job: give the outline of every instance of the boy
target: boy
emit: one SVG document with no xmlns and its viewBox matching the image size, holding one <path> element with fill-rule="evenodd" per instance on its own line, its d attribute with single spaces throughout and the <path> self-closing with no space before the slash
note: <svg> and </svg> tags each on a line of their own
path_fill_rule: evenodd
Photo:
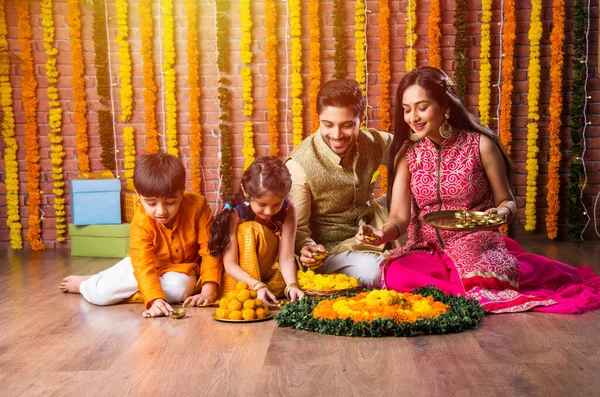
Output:
<svg viewBox="0 0 600 397">
<path fill-rule="evenodd" d="M 135 168 L 134 185 L 140 197 L 141 206 L 137 210 L 131 223 L 129 256 L 112 267 L 94 275 L 82 276 L 70 275 L 63 280 L 59 288 L 62 292 L 80 293 L 89 302 L 98 305 L 111 305 L 126 301 L 130 302 L 143 300 L 146 310 L 141 314 L 145 317 L 156 317 L 167 315 L 173 310 L 168 302 L 183 302 L 198 305 L 213 302 L 216 298 L 217 288 L 220 283 L 222 271 L 221 257 L 211 257 L 208 246 L 213 217 L 204 197 L 198 194 L 185 192 L 185 169 L 177 157 L 163 153 L 139 156 Z M 196 288 L 198 275 L 200 279 L 201 290 L 199 294 L 192 296 Z"/>
</svg>

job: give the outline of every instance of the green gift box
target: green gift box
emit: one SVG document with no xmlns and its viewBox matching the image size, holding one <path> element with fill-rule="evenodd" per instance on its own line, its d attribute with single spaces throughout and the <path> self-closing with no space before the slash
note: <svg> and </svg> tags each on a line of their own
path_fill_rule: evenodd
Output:
<svg viewBox="0 0 600 397">
<path fill-rule="evenodd" d="M 71 237 L 71 256 L 77 256 L 96 257 L 123 258 L 128 255 L 130 243 L 129 237 L 130 225 L 128 222 L 123 224 L 99 225 L 76 226 L 69 223 L 69 233 Z"/>
</svg>

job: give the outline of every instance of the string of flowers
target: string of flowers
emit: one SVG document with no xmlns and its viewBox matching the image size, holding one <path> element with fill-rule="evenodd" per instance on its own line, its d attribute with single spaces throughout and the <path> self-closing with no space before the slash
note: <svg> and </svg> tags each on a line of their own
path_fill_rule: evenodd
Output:
<svg viewBox="0 0 600 397">
<path fill-rule="evenodd" d="M 198 5 L 196 0 L 185 0 L 185 5 L 187 24 L 187 47 L 188 69 L 188 81 L 190 92 L 190 103 L 189 107 L 190 127 L 191 175 L 191 188 L 193 192 L 200 193 L 202 182 L 201 153 L 201 142 L 200 105 L 200 99 L 201 93 L 200 89 L 199 66 L 199 47 L 198 24 L 197 20 L 198 16 Z"/>
<path fill-rule="evenodd" d="M 231 186 L 232 176 L 232 158 L 230 125 L 228 123 L 230 119 L 230 111 L 229 104 L 231 96 L 227 87 L 231 81 L 222 76 L 219 80 L 218 97 L 220 112 L 220 117 L 221 159 L 220 165 L 221 189 L 220 195 L 223 201 L 230 197 L 232 192 Z M 229 67 L 228 48 L 229 36 L 228 31 L 227 8 L 229 5 L 229 0 L 216 0 L 216 26 L 217 48 L 217 64 L 220 75 L 228 73 Z"/>
<path fill-rule="evenodd" d="M 44 245 L 41 240 L 41 228 L 40 207 L 41 203 L 40 184 L 40 160 L 37 125 L 36 119 L 37 105 L 36 89 L 37 85 L 34 75 L 34 66 L 32 52 L 32 30 L 30 22 L 30 3 L 26 1 L 18 2 L 16 6 L 18 21 L 18 41 L 21 48 L 21 66 L 23 75 L 22 82 L 22 98 L 25 123 L 25 141 L 28 197 L 27 202 L 29 213 L 28 224 L 29 228 L 26 234 L 27 239 L 33 250 L 44 250 Z"/>
<path fill-rule="evenodd" d="M 365 96 L 366 94 L 366 53 L 365 49 L 366 45 L 365 26 L 366 5 L 364 0 L 357 0 L 355 7 L 355 15 L 354 19 L 355 25 L 354 33 L 355 39 L 355 52 L 356 64 L 355 79 L 360 85 Z"/>
<path fill-rule="evenodd" d="M 571 132 L 571 146 L 569 149 L 569 161 L 568 208 L 568 220 L 570 226 L 568 232 L 575 241 L 579 242 L 583 241 L 582 236 L 581 215 L 582 215 L 580 195 L 580 182 L 583 165 L 581 157 L 581 151 L 582 131 L 584 124 L 583 118 L 585 111 L 584 91 L 586 75 L 586 69 L 587 55 L 585 51 L 586 37 L 585 22 L 587 17 L 584 2 L 581 0 L 576 0 L 574 15 L 574 36 L 575 38 L 573 47 L 575 59 L 573 61 L 574 66 L 573 71 L 573 91 L 571 103 L 570 134 Z"/>
<path fill-rule="evenodd" d="M 390 28 L 389 23 L 390 13 L 389 0 L 379 0 L 379 15 L 380 37 L 379 42 L 380 58 L 378 67 L 379 75 L 380 97 L 379 117 L 380 121 L 380 130 L 388 132 L 391 126 L 391 111 L 389 83 L 391 78 L 390 65 Z M 380 184 L 381 195 L 387 192 L 388 185 L 387 174 L 387 166 L 379 166 L 379 173 L 381 177 Z"/>
<path fill-rule="evenodd" d="M 10 232 L 11 249 L 21 249 L 23 245 L 21 232 L 22 228 L 19 211 L 19 172 L 17 158 L 18 143 L 15 137 L 15 124 L 13 108 L 12 92 L 12 88 L 9 75 L 10 71 L 10 65 L 8 49 L 8 42 L 7 38 L 8 32 L 5 13 L 5 4 L 4 0 L 0 0 L 0 102 L 2 118 L 2 134 L 5 145 L 4 157 L 6 196 L 7 218 L 6 222 Z"/>
<path fill-rule="evenodd" d="M 528 100 L 527 151 L 527 159 L 526 163 L 527 175 L 527 183 L 525 212 L 526 222 L 524 228 L 528 231 L 532 231 L 536 229 L 536 208 L 538 168 L 538 138 L 539 102 L 541 78 L 540 76 L 541 70 L 540 59 L 540 43 L 543 31 L 543 26 L 541 20 L 542 4 L 542 0 L 532 0 L 532 5 L 530 27 L 528 35 L 530 43 L 530 59 L 528 69 L 528 79 L 529 85 Z"/>
<path fill-rule="evenodd" d="M 491 78 L 492 72 L 490 60 L 491 44 L 491 28 L 490 24 L 492 16 L 492 0 L 482 0 L 482 12 L 481 35 L 480 62 L 480 71 L 479 75 L 480 81 L 479 104 L 479 114 L 481 123 L 486 126 L 489 126 L 490 122 L 491 83 Z"/>
<path fill-rule="evenodd" d="M 416 0 L 408 0 L 407 20 L 406 35 L 406 39 L 408 48 L 406 54 L 406 71 L 408 72 L 416 68 L 416 63 L 417 57 L 416 51 L 413 47 L 417 39 L 417 35 L 415 32 L 415 27 L 417 22 L 416 11 Z"/>
<path fill-rule="evenodd" d="M 429 63 L 431 67 L 441 68 L 441 51 L 440 47 L 441 33 L 440 27 L 441 19 L 440 0 L 431 0 L 429 19 L 428 38 L 429 36 Z M 482 0 L 486 2 L 491 0 Z"/>
<path fill-rule="evenodd" d="M 66 226 L 65 209 L 63 163 L 63 159 L 66 155 L 63 149 L 61 133 L 62 127 L 62 109 L 60 105 L 57 86 L 58 80 L 58 71 L 56 65 L 56 56 L 58 51 L 54 45 L 55 32 L 53 14 L 52 0 L 42 0 L 41 5 L 41 14 L 43 29 L 43 44 L 47 56 L 46 67 L 46 72 L 48 83 L 47 91 L 49 107 L 49 125 L 50 127 L 49 138 L 51 144 L 50 149 L 50 153 L 52 168 L 54 203 L 57 241 L 61 242 L 65 241 Z"/>
<path fill-rule="evenodd" d="M 266 51 L 267 69 L 267 111 L 268 131 L 270 146 L 269 154 L 272 156 L 277 156 L 279 152 L 278 143 L 279 135 L 277 126 L 278 118 L 278 92 L 279 88 L 277 78 L 278 67 L 277 50 L 278 43 L 277 36 L 277 8 L 274 0 L 265 0 Z"/>
<path fill-rule="evenodd" d="M 178 157 L 177 126 L 177 111 L 176 88 L 176 72 L 174 67 L 176 54 L 175 47 L 175 27 L 173 11 L 173 0 L 161 0 L 162 19 L 164 26 L 163 33 L 164 59 L 162 69 L 165 76 L 165 98 L 167 114 L 166 115 L 167 152 Z"/>
<path fill-rule="evenodd" d="M 128 122 L 132 116 L 133 100 L 132 75 L 132 63 L 129 51 L 129 44 L 127 39 L 129 34 L 128 19 L 128 0 L 115 0 L 116 15 L 117 23 L 117 34 L 116 41 L 119 47 L 119 59 L 120 63 L 119 70 L 120 87 L 121 121 Z"/>
<path fill-rule="evenodd" d="M 290 0 L 289 4 L 290 10 L 290 28 L 291 56 L 291 86 L 292 108 L 292 121 L 293 143 L 295 148 L 302 142 L 303 136 L 303 119 L 302 115 L 303 111 L 302 93 L 303 89 L 302 74 L 302 48 L 301 37 L 302 33 L 300 16 L 301 12 L 301 4 L 300 0 Z"/>
<path fill-rule="evenodd" d="M 344 7 L 343 0 L 334 0 L 333 15 L 333 28 L 335 41 L 334 62 L 334 68 L 333 79 L 343 79 L 346 74 L 346 47 L 344 39 Z"/>
<path fill-rule="evenodd" d="M 124 166 L 125 170 L 124 174 L 126 185 L 126 190 L 130 192 L 136 192 L 133 184 L 133 180 L 135 165 L 136 148 L 135 145 L 135 132 L 134 127 L 130 126 L 126 126 L 123 130 L 124 154 Z"/>
<path fill-rule="evenodd" d="M 462 101 L 464 102 L 466 98 L 466 55 L 465 57 L 466 49 L 466 8 L 467 10 L 466 0 L 457 0 L 456 2 L 454 26 L 456 31 L 455 39 L 454 52 L 456 63 L 456 67 L 454 73 L 454 79 L 457 92 Z"/>
<path fill-rule="evenodd" d="M 67 22 L 69 25 L 69 31 L 70 49 L 72 60 L 72 81 L 73 87 L 74 109 L 73 111 L 75 122 L 78 171 L 82 172 L 90 172 L 88 132 L 87 120 L 86 116 L 87 112 L 87 107 L 84 76 L 85 72 L 81 35 L 81 13 L 79 0 L 67 0 Z"/>
<path fill-rule="evenodd" d="M 320 36 L 320 25 L 319 4 L 319 0 L 309 0 L 308 9 L 309 7 L 309 52 L 310 56 L 309 65 L 309 78 L 310 82 L 309 97 L 311 120 L 311 126 L 310 131 L 315 132 L 318 128 L 320 124 L 320 120 L 317 111 L 316 101 L 321 82 L 321 57 L 320 53 L 321 49 Z"/>
<path fill-rule="evenodd" d="M 139 5 L 140 26 L 142 50 L 141 51 L 143 65 L 144 85 L 145 118 L 146 140 L 146 152 L 150 154 L 158 152 L 159 145 L 156 115 L 157 86 L 154 80 L 153 45 L 153 20 L 151 4 L 152 0 L 140 0 Z"/>
<path fill-rule="evenodd" d="M 548 174 L 547 195 L 546 199 L 548 207 L 548 212 L 546 216 L 546 231 L 549 239 L 556 239 L 558 232 L 558 213 L 560 208 L 559 197 L 560 184 L 559 181 L 559 169 L 561 157 L 560 146 L 560 129 L 562 124 L 561 117 L 563 103 L 562 102 L 562 91 L 564 56 L 563 47 L 565 36 L 564 28 L 565 20 L 565 9 L 564 0 L 555 0 L 553 4 L 553 28 L 551 34 L 551 65 L 550 69 L 551 93 L 549 108 L 550 115 L 550 119 L 548 127 L 550 148 L 550 157 L 548 167 Z"/>
<path fill-rule="evenodd" d="M 502 77 L 500 118 L 499 125 L 499 130 L 500 140 L 509 155 L 511 154 L 512 136 L 511 128 L 512 110 L 513 79 L 514 69 L 514 44 L 516 37 L 516 23 L 515 0 L 505 0 L 505 15 L 504 13 L 505 24 L 503 32 L 502 65 Z"/>
<path fill-rule="evenodd" d="M 244 103 L 243 108 L 244 115 L 248 118 L 244 123 L 243 142 L 242 153 L 245 159 L 244 170 L 248 168 L 254 161 L 255 151 L 253 139 L 254 138 L 253 125 L 251 119 L 254 107 L 253 102 L 253 86 L 252 71 L 250 67 L 252 60 L 252 35 L 251 30 L 253 25 L 250 0 L 240 0 L 240 14 L 241 30 L 242 36 L 240 42 L 240 48 L 241 58 L 243 65 L 241 70 L 243 99 Z"/>
</svg>

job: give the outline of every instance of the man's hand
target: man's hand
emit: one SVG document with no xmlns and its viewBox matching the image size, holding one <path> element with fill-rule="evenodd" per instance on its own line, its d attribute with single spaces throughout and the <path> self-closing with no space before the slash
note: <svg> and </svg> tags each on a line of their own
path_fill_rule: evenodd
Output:
<svg viewBox="0 0 600 397">
<path fill-rule="evenodd" d="M 146 318 L 157 317 L 168 316 L 173 309 L 164 299 L 160 298 L 152 301 L 150 308 L 142 313 L 142 316 Z"/>
<path fill-rule="evenodd" d="M 324 258 L 328 255 L 328 253 L 324 246 L 319 244 L 312 245 L 307 245 L 302 248 L 301 253 L 300 260 L 304 266 L 313 269 L 320 267 L 323 263 Z"/>
</svg>

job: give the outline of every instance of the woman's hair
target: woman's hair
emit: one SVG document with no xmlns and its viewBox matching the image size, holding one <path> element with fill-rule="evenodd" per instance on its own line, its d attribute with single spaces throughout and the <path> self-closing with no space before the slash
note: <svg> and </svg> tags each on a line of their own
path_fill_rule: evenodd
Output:
<svg viewBox="0 0 600 397">
<path fill-rule="evenodd" d="M 510 177 L 512 176 L 513 164 L 505 150 L 492 130 L 482 125 L 474 115 L 470 113 L 460 99 L 450 79 L 441 69 L 425 66 L 413 70 L 404 76 L 398 87 L 396 95 L 396 107 L 394 117 L 394 135 L 391 146 L 388 161 L 388 178 L 389 182 L 387 194 L 388 207 L 391 200 L 391 196 L 395 174 L 395 159 L 398 152 L 402 150 L 405 143 L 409 137 L 410 127 L 404 120 L 404 111 L 402 103 L 404 93 L 407 88 L 416 85 L 422 88 L 427 92 L 428 96 L 438 102 L 442 109 L 448 109 L 449 113 L 448 123 L 456 130 L 464 130 L 476 132 L 487 136 L 497 144 L 504 156 Z"/>
<path fill-rule="evenodd" d="M 325 107 L 331 107 L 348 108 L 352 109 L 356 116 L 360 118 L 364 115 L 366 104 L 361 88 L 358 82 L 354 80 L 347 80 L 342 79 L 338 80 L 331 80 L 322 85 L 318 93 L 316 106 L 319 116 Z"/>
<path fill-rule="evenodd" d="M 139 156 L 136 161 L 135 170 L 133 180 L 134 186 L 138 194 L 142 196 L 149 197 L 168 198 L 176 196 L 178 192 L 185 192 L 185 169 L 180 159 L 175 156 L 161 152 Z"/>
<path fill-rule="evenodd" d="M 292 181 L 289 171 L 281 159 L 275 156 L 270 156 L 266 157 L 259 157 L 249 166 L 243 174 L 241 182 L 238 188 L 229 199 L 229 206 L 225 206 L 221 212 L 217 214 L 211 227 L 211 232 L 212 236 L 208 244 L 212 256 L 217 256 L 222 253 L 229 243 L 230 225 L 230 213 L 236 205 L 247 200 L 250 201 L 260 197 L 267 192 L 271 192 L 282 198 L 286 198 L 291 189 Z"/>
</svg>

